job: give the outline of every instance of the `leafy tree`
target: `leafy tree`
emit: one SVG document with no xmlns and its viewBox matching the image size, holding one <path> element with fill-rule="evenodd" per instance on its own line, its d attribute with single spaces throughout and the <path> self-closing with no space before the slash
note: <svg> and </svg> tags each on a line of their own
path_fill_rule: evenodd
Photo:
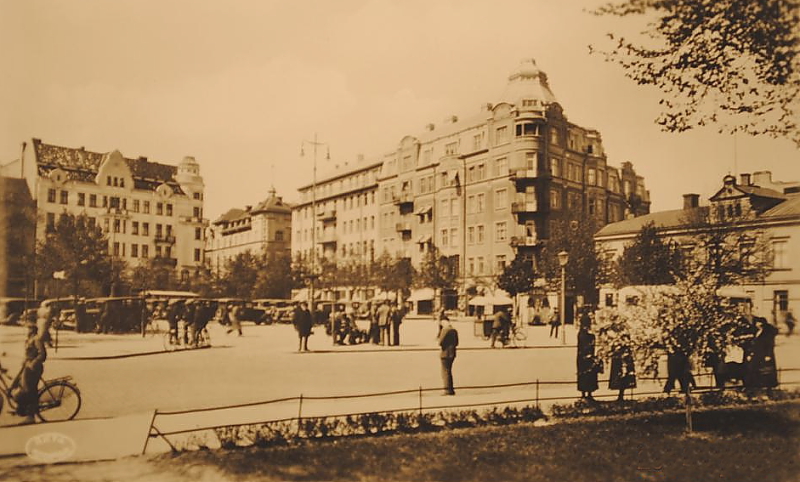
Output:
<svg viewBox="0 0 800 482">
<path fill-rule="evenodd" d="M 91 297 L 110 294 L 112 285 L 119 285 L 126 265 L 122 259 L 112 260 L 108 253 L 108 241 L 101 228 L 90 221 L 86 215 L 75 216 L 70 214 L 63 214 L 57 220 L 54 226 L 47 231 L 44 239 L 36 244 L 36 275 L 40 285 L 46 287 L 52 282 L 54 273 L 63 272 L 72 295 Z M 45 295 L 54 296 L 56 290 L 51 290 Z"/>
<path fill-rule="evenodd" d="M 254 298 L 282 298 L 287 299 L 291 297 L 291 291 L 294 286 L 294 282 L 292 276 L 292 262 L 290 253 L 270 253 L 265 256 L 265 261 L 261 270 L 259 270 L 253 294 Z"/>
<path fill-rule="evenodd" d="M 421 261 L 420 266 L 414 278 L 414 285 L 421 287 L 425 287 L 440 291 L 449 290 L 454 288 L 458 276 L 456 257 L 449 257 L 441 255 L 437 247 L 431 246 Z"/>
<path fill-rule="evenodd" d="M 533 286 L 536 274 L 533 268 L 533 264 L 532 260 L 518 253 L 512 262 L 505 267 L 502 273 L 498 276 L 497 283 L 498 287 L 504 290 L 512 296 L 516 298 L 518 294 L 530 292 Z"/>
<path fill-rule="evenodd" d="M 653 222 L 644 225 L 632 244 L 625 247 L 623 252 L 617 263 L 618 285 L 651 285 L 672 284 L 682 269 L 680 251 L 665 243 L 659 235 Z"/>
<path fill-rule="evenodd" d="M 134 291 L 157 290 L 172 290 L 178 288 L 174 269 L 157 258 L 149 258 L 146 260 L 140 260 L 140 263 L 131 270 L 129 278 L 131 286 Z"/>
<path fill-rule="evenodd" d="M 584 297 L 587 303 L 597 305 L 598 295 L 597 286 L 605 281 L 604 277 L 606 261 L 595 247 L 593 236 L 597 229 L 596 221 L 590 216 L 583 217 L 577 216 L 556 221 L 544 248 L 541 253 L 540 268 L 550 289 L 554 291 L 559 291 L 561 282 L 561 269 L 558 259 L 558 253 L 565 250 L 569 255 L 568 263 L 565 269 L 567 290 Z"/>
<path fill-rule="evenodd" d="M 644 33 L 650 40 L 638 41 L 609 34 L 612 44 L 609 50 L 599 50 L 606 59 L 621 66 L 627 76 L 641 85 L 653 85 L 661 90 L 663 111 L 656 121 L 667 131 L 679 132 L 707 124 L 717 124 L 721 132 L 742 131 L 753 135 L 768 134 L 774 137 L 785 137 L 800 145 L 800 56 L 800 2 L 796 0 L 625 0 L 608 4 L 592 12 L 599 15 L 655 17 Z"/>
<path fill-rule="evenodd" d="M 737 220 L 716 219 L 709 210 L 697 210 L 687 214 L 683 220 L 690 230 L 690 239 L 694 246 L 691 252 L 685 258 L 683 272 L 687 275 L 698 271 L 703 272 L 715 282 L 718 288 L 722 286 L 762 282 L 771 271 L 772 260 L 767 235 L 761 232 L 751 230 Z"/>
<path fill-rule="evenodd" d="M 385 250 L 375 261 L 373 265 L 372 276 L 372 283 L 384 292 L 397 291 L 401 292 L 404 297 L 410 293 L 410 288 L 413 283 L 416 276 L 416 272 L 409 258 L 399 257 L 393 257 Z"/>
<path fill-rule="evenodd" d="M 228 260 L 225 265 L 225 271 L 221 281 L 222 288 L 224 295 L 231 297 L 244 298 L 251 298 L 258 276 L 261 266 L 261 259 L 249 250 L 238 254 Z"/>
</svg>

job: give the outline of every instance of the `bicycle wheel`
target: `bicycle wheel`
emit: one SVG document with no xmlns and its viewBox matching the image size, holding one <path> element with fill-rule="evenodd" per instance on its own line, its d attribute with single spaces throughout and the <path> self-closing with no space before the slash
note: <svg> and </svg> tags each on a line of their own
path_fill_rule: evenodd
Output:
<svg viewBox="0 0 800 482">
<path fill-rule="evenodd" d="M 513 337 L 518 341 L 523 341 L 527 340 L 527 334 L 525 330 L 521 328 L 518 328 L 514 330 L 514 332 Z"/>
<path fill-rule="evenodd" d="M 80 393 L 77 387 L 71 383 L 64 380 L 51 381 L 46 382 L 44 387 L 38 392 L 38 409 L 37 414 L 38 418 L 45 422 L 71 420 L 76 416 L 81 406 L 81 398 Z"/>
</svg>

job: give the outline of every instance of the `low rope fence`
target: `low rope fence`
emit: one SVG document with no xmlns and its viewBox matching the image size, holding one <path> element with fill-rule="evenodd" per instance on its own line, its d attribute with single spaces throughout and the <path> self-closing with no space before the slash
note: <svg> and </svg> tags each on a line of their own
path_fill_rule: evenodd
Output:
<svg viewBox="0 0 800 482">
<path fill-rule="evenodd" d="M 582 398 L 574 395 L 542 396 L 541 391 L 576 384 L 576 380 L 557 380 L 543 381 L 538 379 L 524 382 L 483 385 L 457 386 L 459 392 L 468 391 L 519 388 L 533 389 L 533 393 L 520 397 L 485 400 L 473 400 L 455 404 L 425 404 L 423 400 L 426 393 L 443 391 L 441 387 L 430 387 L 369 393 L 328 396 L 310 396 L 302 395 L 260 401 L 192 409 L 167 411 L 156 410 L 151 423 L 148 439 L 161 437 L 172 450 L 178 450 L 168 437 L 192 433 L 270 424 L 295 423 L 299 437 L 303 421 L 337 418 L 360 417 L 375 414 L 390 414 L 417 413 L 421 416 L 425 413 L 468 408 L 510 406 L 533 403 L 538 411 L 542 403 L 563 402 L 574 402 Z M 296 415 L 269 418 L 253 417 L 241 422 L 223 421 L 198 425 L 196 420 L 189 427 L 160 430 L 156 423 L 168 421 L 169 417 L 174 417 L 230 411 L 259 407 L 268 408 L 279 404 L 289 404 L 296 407 Z M 377 410 L 362 410 L 339 412 L 334 410 L 310 415 L 304 412 L 304 404 L 316 401 L 340 401 L 387 397 L 407 396 L 416 394 L 416 402 L 412 406 L 407 399 L 398 402 L 401 407 L 384 407 Z M 694 395 L 716 391 L 743 390 L 743 386 L 739 385 L 720 388 L 713 385 L 695 387 L 691 391 Z M 800 368 L 783 368 L 778 370 L 779 387 L 800 386 L 800 379 L 789 381 L 782 380 L 783 374 L 800 372 Z M 629 400 L 663 394 L 663 390 L 653 391 L 637 391 L 633 388 L 626 390 Z M 637 381 L 654 384 L 665 381 L 668 377 L 637 377 Z M 594 395 L 599 399 L 617 397 L 617 393 Z M 713 377 L 713 372 L 701 372 L 696 375 L 696 379 L 707 376 Z M 598 385 L 610 382 L 608 378 L 598 379 Z M 146 443 L 143 452 L 148 448 Z"/>
</svg>

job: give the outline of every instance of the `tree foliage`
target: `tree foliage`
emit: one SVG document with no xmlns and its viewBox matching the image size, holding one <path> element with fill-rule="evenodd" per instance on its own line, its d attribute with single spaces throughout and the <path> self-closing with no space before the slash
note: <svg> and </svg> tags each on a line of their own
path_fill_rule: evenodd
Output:
<svg viewBox="0 0 800 482">
<path fill-rule="evenodd" d="M 621 66 L 627 76 L 639 84 L 656 86 L 663 93 L 660 102 L 663 110 L 656 122 L 666 131 L 679 132 L 708 124 L 716 124 L 721 132 L 742 131 L 753 135 L 768 134 L 774 137 L 784 137 L 800 145 L 800 54 L 800 0 L 625 0 L 608 4 L 592 12 L 598 15 L 640 16 L 654 19 L 644 32 L 645 38 L 633 40 L 609 34 L 612 44 L 607 50 L 598 50 L 606 59 Z"/>
<path fill-rule="evenodd" d="M 643 226 L 633 242 L 624 248 L 623 252 L 617 263 L 616 268 L 618 279 L 618 285 L 624 286 L 629 285 L 649 285 L 672 284 L 679 275 L 682 268 L 680 250 L 663 241 L 662 237 L 658 233 L 655 226 L 652 222 Z"/>
<path fill-rule="evenodd" d="M 222 294 L 229 297 L 246 298 L 250 298 L 254 287 L 258 278 L 258 274 L 262 264 L 260 256 L 253 254 L 250 250 L 237 254 L 228 260 L 225 264 L 225 269 L 221 281 Z"/>
<path fill-rule="evenodd" d="M 575 294 L 583 296 L 586 301 L 591 304 L 596 304 L 598 296 L 597 286 L 605 281 L 605 260 L 595 247 L 593 236 L 597 229 L 596 221 L 591 217 L 577 217 L 559 220 L 554 223 L 550 236 L 542 252 L 540 268 L 550 289 L 554 291 L 560 291 L 561 268 L 558 259 L 558 253 L 565 250 L 569 256 L 568 263 L 566 267 L 566 288 Z"/>
<path fill-rule="evenodd" d="M 420 266 L 414 278 L 414 284 L 420 287 L 425 287 L 437 290 L 443 290 L 452 289 L 455 285 L 458 273 L 457 269 L 458 267 L 454 257 L 443 256 L 435 246 L 431 246 L 421 261 Z"/>
<path fill-rule="evenodd" d="M 401 291 L 405 297 L 409 294 L 411 286 L 416 276 L 416 272 L 409 258 L 391 256 L 386 250 L 373 262 L 372 277 L 372 283 L 384 292 Z"/>
<path fill-rule="evenodd" d="M 536 274 L 533 268 L 533 264 L 532 260 L 518 253 L 511 263 L 507 265 L 497 279 L 497 286 L 505 291 L 514 297 L 518 294 L 530 292 L 532 289 Z"/>
<path fill-rule="evenodd" d="M 90 297 L 110 294 L 111 286 L 120 284 L 126 263 L 121 259 L 112 260 L 108 253 L 108 241 L 101 228 L 95 224 L 90 222 L 88 216 L 65 214 L 59 216 L 54 226 L 47 231 L 45 238 L 36 244 L 36 277 L 48 296 L 71 294 Z M 49 289 L 53 284 L 54 273 L 63 271 L 68 286 L 64 292 L 60 289 Z"/>
<path fill-rule="evenodd" d="M 271 253 L 264 256 L 262 266 L 258 271 L 255 284 L 252 295 L 253 299 L 266 298 L 287 299 L 291 297 L 291 290 L 295 285 L 292 274 L 292 261 L 290 253 Z"/>
</svg>

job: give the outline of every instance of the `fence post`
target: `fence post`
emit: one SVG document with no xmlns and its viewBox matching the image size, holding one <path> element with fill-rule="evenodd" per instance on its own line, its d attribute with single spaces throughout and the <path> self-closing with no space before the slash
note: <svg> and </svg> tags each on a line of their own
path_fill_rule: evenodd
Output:
<svg viewBox="0 0 800 482">
<path fill-rule="evenodd" d="M 422 394 L 422 387 L 420 384 L 419 389 L 419 411 L 421 417 L 423 411 Z"/>
<path fill-rule="evenodd" d="M 539 395 L 540 383 L 539 385 L 539 380 L 537 377 L 536 382 L 536 405 L 537 409 L 540 409 Z"/>
<path fill-rule="evenodd" d="M 297 433 L 298 437 L 300 436 L 302 419 L 302 412 L 303 398 L 303 394 L 301 393 L 299 398 L 298 417 L 298 424 Z"/>
</svg>

